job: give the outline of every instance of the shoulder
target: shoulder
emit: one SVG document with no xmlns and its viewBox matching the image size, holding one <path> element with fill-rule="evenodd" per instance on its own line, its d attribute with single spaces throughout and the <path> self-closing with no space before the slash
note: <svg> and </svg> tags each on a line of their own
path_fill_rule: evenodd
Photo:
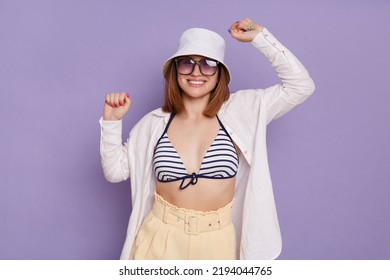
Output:
<svg viewBox="0 0 390 280">
<path fill-rule="evenodd" d="M 156 109 L 151 111 L 142 117 L 138 124 L 151 123 L 158 121 L 165 118 L 165 117 L 169 115 L 169 113 L 162 111 L 161 107 Z"/>
<path fill-rule="evenodd" d="M 236 92 L 232 93 L 231 93 L 229 98 L 223 105 L 221 109 L 221 112 L 226 111 L 233 111 L 242 112 L 243 108 L 251 108 L 254 106 L 259 106 L 264 95 L 264 89 L 247 89 L 243 90 L 240 90 Z"/>
<path fill-rule="evenodd" d="M 169 117 L 170 114 L 166 112 L 163 112 L 161 108 L 160 108 L 150 111 L 150 112 L 143 116 L 133 128 L 131 132 L 132 133 L 136 133 L 140 131 L 144 131 L 143 132 L 152 130 L 157 126 L 161 124 L 165 118 Z"/>
</svg>

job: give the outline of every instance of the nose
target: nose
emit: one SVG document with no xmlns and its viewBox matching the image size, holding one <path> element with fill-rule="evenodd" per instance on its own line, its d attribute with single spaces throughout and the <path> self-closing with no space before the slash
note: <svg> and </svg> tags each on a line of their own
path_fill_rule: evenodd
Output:
<svg viewBox="0 0 390 280">
<path fill-rule="evenodd" d="M 197 62 L 194 66 L 194 68 L 191 74 L 193 76 L 201 76 L 202 74 L 200 70 L 200 67 L 198 63 Z"/>
</svg>

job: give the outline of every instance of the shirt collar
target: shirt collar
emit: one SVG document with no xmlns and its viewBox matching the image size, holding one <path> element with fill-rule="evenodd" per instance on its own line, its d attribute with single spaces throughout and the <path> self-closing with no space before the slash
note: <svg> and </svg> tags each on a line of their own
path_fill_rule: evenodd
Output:
<svg viewBox="0 0 390 280">
<path fill-rule="evenodd" d="M 164 122 L 167 123 L 168 123 L 169 117 L 170 117 L 170 113 L 162 111 L 162 110 L 163 109 L 159 108 L 155 110 L 151 113 L 155 116 L 162 118 L 164 118 Z"/>
</svg>

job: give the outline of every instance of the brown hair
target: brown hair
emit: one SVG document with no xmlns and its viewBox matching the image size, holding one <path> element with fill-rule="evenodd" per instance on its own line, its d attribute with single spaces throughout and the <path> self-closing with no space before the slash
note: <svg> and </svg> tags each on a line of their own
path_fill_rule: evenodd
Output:
<svg viewBox="0 0 390 280">
<path fill-rule="evenodd" d="M 177 80 L 178 73 L 173 58 L 167 67 L 167 72 L 165 82 L 165 92 L 164 103 L 161 109 L 165 112 L 174 113 L 179 113 L 184 110 L 184 106 L 182 98 L 182 91 L 179 86 Z M 220 65 L 219 69 L 218 74 L 219 75 L 217 85 L 211 93 L 208 105 L 203 113 L 206 117 L 213 117 L 217 114 L 221 107 L 224 102 L 228 100 L 230 93 L 228 86 L 229 81 L 228 80 L 229 75 L 226 68 L 222 64 L 218 64 Z"/>
</svg>

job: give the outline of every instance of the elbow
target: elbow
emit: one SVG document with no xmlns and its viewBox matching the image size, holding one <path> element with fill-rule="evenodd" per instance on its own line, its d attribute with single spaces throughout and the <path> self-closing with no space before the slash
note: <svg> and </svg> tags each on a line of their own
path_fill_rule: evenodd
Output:
<svg viewBox="0 0 390 280">
<path fill-rule="evenodd" d="M 315 89 L 315 85 L 313 80 L 309 77 L 308 78 L 300 81 L 299 85 L 291 86 L 287 89 L 285 89 L 287 99 L 288 99 L 291 104 L 293 104 L 297 105 L 302 103 L 307 99 L 314 93 Z"/>
<path fill-rule="evenodd" d="M 110 155 L 105 155 L 101 152 L 101 164 L 104 176 L 107 181 L 111 183 L 117 183 L 125 181 L 130 177 L 130 173 L 128 164 L 126 158 L 121 155 L 119 156 L 121 157 Z"/>
<path fill-rule="evenodd" d="M 316 87 L 314 82 L 309 76 L 307 90 L 307 95 L 309 96 L 313 94 L 315 90 L 315 86 Z"/>
<path fill-rule="evenodd" d="M 114 168 L 107 168 L 103 167 L 103 173 L 106 180 L 111 183 L 119 183 L 124 181 L 128 179 L 129 176 L 126 176 L 126 174 L 123 174 L 123 172 Z"/>
<path fill-rule="evenodd" d="M 112 174 L 108 174 L 104 173 L 104 176 L 107 181 L 111 183 L 119 183 L 125 180 L 122 180 L 124 179 L 117 177 L 119 176 L 113 176 Z"/>
<path fill-rule="evenodd" d="M 301 84 L 299 91 L 299 99 L 298 103 L 302 103 L 303 102 L 313 94 L 315 90 L 315 84 L 313 80 L 309 77 Z"/>
</svg>

